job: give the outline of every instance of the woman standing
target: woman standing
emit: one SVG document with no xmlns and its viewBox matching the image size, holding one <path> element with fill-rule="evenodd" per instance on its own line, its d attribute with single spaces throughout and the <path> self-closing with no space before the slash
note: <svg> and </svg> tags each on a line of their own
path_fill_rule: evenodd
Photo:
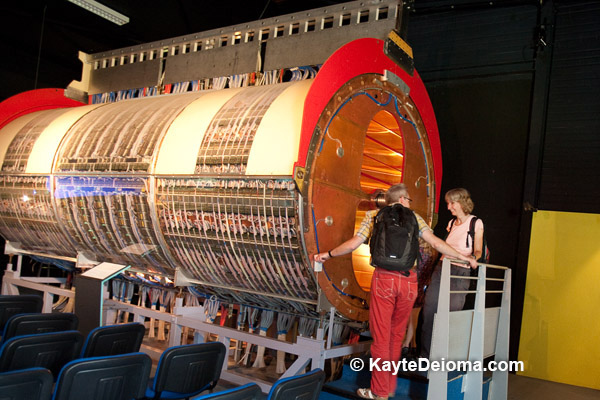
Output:
<svg viewBox="0 0 600 400">
<path fill-rule="evenodd" d="M 474 204 L 468 191 L 463 188 L 457 188 L 446 192 L 445 199 L 448 209 L 454 217 L 448 224 L 446 242 L 464 256 L 471 256 L 478 260 L 482 255 L 484 226 L 480 218 L 475 220 L 474 239 L 469 233 L 471 221 L 475 216 L 471 214 Z M 421 350 L 420 357 L 429 358 L 431 343 L 434 315 L 437 311 L 441 276 L 442 257 L 435 268 L 429 286 L 426 291 L 423 309 L 423 321 L 421 335 Z M 456 293 L 450 295 L 450 311 L 457 311 L 462 309 L 465 303 L 466 293 Z M 451 279 L 450 286 L 451 291 L 469 290 L 470 279 Z M 451 264 L 451 275 L 470 276 L 470 267 L 460 264 Z"/>
</svg>

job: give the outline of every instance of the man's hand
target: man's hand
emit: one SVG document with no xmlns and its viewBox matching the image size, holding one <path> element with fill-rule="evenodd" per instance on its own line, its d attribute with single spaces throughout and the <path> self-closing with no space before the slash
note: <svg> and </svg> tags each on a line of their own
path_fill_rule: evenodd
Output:
<svg viewBox="0 0 600 400">
<path fill-rule="evenodd" d="M 319 253 L 314 255 L 313 257 L 314 261 L 322 263 L 330 259 L 329 255 L 326 251 L 325 253 Z"/>
<path fill-rule="evenodd" d="M 478 267 L 478 263 L 477 260 L 473 257 L 466 257 L 462 256 L 460 259 L 464 261 L 465 261 L 469 262 L 470 268 L 475 269 L 479 268 Z"/>
</svg>

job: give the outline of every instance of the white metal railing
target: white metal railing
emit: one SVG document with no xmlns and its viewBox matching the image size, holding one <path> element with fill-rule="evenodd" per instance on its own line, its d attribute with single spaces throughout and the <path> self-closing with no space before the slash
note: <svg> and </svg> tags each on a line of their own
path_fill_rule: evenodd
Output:
<svg viewBox="0 0 600 400">
<path fill-rule="evenodd" d="M 430 360 L 462 360 L 483 365 L 485 358 L 493 356 L 495 362 L 508 361 L 509 352 L 510 299 L 511 295 L 511 270 L 506 267 L 488 264 L 479 264 L 477 277 L 450 275 L 450 262 L 463 262 L 443 258 L 438 307 L 434 322 Z M 483 392 L 483 368 L 466 371 L 463 377 L 462 388 L 465 400 L 481 400 Z M 429 370 L 428 400 L 447 400 L 448 370 Z M 489 400 L 503 400 L 507 399 L 508 377 L 508 370 L 492 372 L 489 396 Z M 474 310 L 449 311 L 451 293 L 475 293 Z M 473 291 L 450 291 L 450 279 L 477 279 L 477 289 Z M 490 293 L 501 294 L 500 307 L 486 308 L 485 295 Z M 487 290 L 487 281 L 503 282 L 503 290 Z M 487 278 L 488 269 L 502 270 L 504 276 L 500 278 Z M 452 346 L 449 345 L 452 338 Z"/>
<path fill-rule="evenodd" d="M 1 293 L 4 295 L 16 295 L 20 294 L 19 287 L 26 288 L 42 292 L 43 304 L 42 312 L 47 313 L 52 312 L 55 301 L 53 296 L 62 296 L 67 298 L 73 302 L 75 295 L 75 290 L 63 288 L 68 280 L 66 278 L 42 277 L 25 277 L 21 276 L 21 271 L 22 255 L 18 253 L 17 258 L 16 270 L 11 262 L 8 264 L 3 276 Z"/>
</svg>

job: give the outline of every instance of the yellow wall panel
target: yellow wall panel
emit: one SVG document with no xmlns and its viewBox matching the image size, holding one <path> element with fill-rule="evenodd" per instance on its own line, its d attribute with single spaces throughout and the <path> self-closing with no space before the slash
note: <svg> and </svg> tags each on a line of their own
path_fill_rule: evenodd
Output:
<svg viewBox="0 0 600 400">
<path fill-rule="evenodd" d="M 592 214 L 539 211 L 534 214 L 533 220 L 519 352 L 519 360 L 524 361 L 525 367 L 521 375 L 574 385 L 600 389 L 600 215 Z"/>
</svg>

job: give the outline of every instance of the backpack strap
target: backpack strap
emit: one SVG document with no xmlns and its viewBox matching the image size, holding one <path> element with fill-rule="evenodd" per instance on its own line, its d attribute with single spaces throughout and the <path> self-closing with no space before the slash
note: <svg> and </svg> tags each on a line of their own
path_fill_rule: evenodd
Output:
<svg viewBox="0 0 600 400">
<path fill-rule="evenodd" d="M 456 221 L 456 217 L 450 220 L 450 224 L 448 228 L 447 226 L 447 231 L 445 236 L 444 239 L 445 241 L 449 235 L 449 234 L 452 230 L 455 222 Z"/>
</svg>

